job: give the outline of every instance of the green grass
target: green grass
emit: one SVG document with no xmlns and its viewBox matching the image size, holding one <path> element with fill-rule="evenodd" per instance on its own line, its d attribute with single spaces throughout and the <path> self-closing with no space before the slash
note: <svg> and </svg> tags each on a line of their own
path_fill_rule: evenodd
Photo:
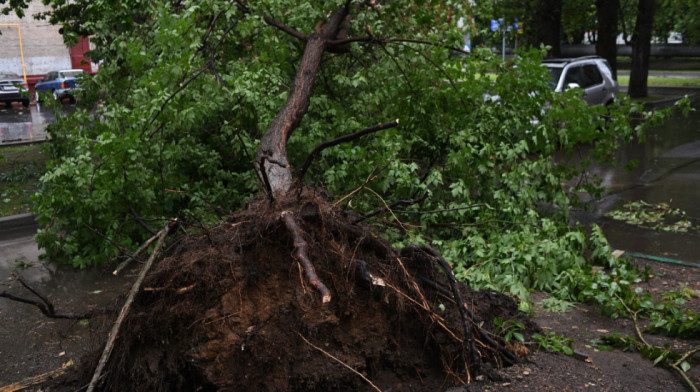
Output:
<svg viewBox="0 0 700 392">
<path fill-rule="evenodd" d="M 39 145 L 32 145 L 28 146 L 6 147 L 0 148 L 0 216 L 8 216 L 23 213 L 30 212 L 32 207 L 30 200 L 31 195 L 36 192 L 38 185 L 38 180 L 44 172 L 48 158 Z"/>
<path fill-rule="evenodd" d="M 686 78 L 654 77 L 649 77 L 647 82 L 649 87 L 700 87 L 700 78 Z M 618 83 L 623 86 L 627 86 L 629 83 L 629 76 L 618 76 Z"/>
</svg>

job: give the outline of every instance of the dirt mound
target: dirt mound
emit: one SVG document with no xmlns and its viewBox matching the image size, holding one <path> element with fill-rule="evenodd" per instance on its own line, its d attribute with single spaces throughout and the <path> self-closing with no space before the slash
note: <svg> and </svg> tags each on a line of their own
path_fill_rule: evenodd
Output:
<svg viewBox="0 0 700 392">
<path fill-rule="evenodd" d="M 470 379 L 513 358 L 482 330 L 491 330 L 493 317 L 516 318 L 518 306 L 509 298 L 491 291 L 476 292 L 458 284 L 469 317 L 466 323 L 455 301 L 448 277 L 426 253 L 419 257 L 413 252 L 400 252 L 387 245 L 369 227 L 351 223 L 352 219 L 335 209 L 313 190 L 306 190 L 275 206 L 261 198 L 215 229 L 186 240 L 154 266 L 143 285 L 120 332 L 100 387 L 106 391 L 239 391 L 361 391 L 365 390 L 434 391 L 465 383 Z M 292 255 L 295 246 L 292 235 L 280 218 L 282 210 L 290 210 L 301 229 L 318 276 L 331 291 L 332 301 L 322 305 L 320 293 L 309 284 L 302 268 Z"/>
</svg>

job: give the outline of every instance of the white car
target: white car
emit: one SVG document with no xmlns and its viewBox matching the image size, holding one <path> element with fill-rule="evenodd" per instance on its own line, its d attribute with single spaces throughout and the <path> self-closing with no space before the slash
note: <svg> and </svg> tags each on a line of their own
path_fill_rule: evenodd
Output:
<svg viewBox="0 0 700 392">
<path fill-rule="evenodd" d="M 560 92 L 567 89 L 579 87 L 584 90 L 583 99 L 590 105 L 607 105 L 615 101 L 619 86 L 617 82 L 613 77 L 610 67 L 604 58 L 597 56 L 587 56 L 576 58 L 548 59 L 543 61 L 543 65 L 547 67 L 552 79 L 551 86 L 555 91 Z"/>
</svg>

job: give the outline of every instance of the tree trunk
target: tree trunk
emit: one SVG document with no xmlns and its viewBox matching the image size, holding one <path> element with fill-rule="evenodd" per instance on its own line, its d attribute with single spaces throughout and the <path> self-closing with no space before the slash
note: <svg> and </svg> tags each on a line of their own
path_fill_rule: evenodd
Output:
<svg viewBox="0 0 700 392">
<path fill-rule="evenodd" d="M 536 22 L 536 41 L 552 47 L 549 54 L 554 57 L 561 57 L 561 44 L 560 46 L 561 30 L 562 0 L 540 0 L 537 5 L 536 16 L 535 18 Z"/>
<path fill-rule="evenodd" d="M 630 97 L 635 98 L 644 97 L 648 96 L 647 85 L 649 66 L 650 49 L 654 12 L 654 0 L 639 0 L 638 9 L 638 13 L 634 33 L 632 39 L 632 64 L 628 92 Z"/>
<path fill-rule="evenodd" d="M 286 144 L 293 131 L 297 128 L 308 109 L 312 90 L 324 51 L 328 48 L 328 42 L 335 39 L 341 24 L 347 13 L 346 7 L 340 7 L 326 23 L 317 25 L 315 32 L 307 37 L 305 49 L 286 103 L 272 122 L 263 136 L 257 150 L 255 166 L 272 198 L 285 194 L 292 184 L 292 175 L 287 156 Z"/>
<path fill-rule="evenodd" d="M 596 54 L 606 59 L 610 66 L 613 74 L 613 78 L 617 80 L 617 47 L 616 43 L 618 32 L 617 26 L 618 22 L 618 12 L 620 7 L 619 0 L 596 0 L 596 5 L 598 25 L 598 38 L 596 42 Z"/>
</svg>

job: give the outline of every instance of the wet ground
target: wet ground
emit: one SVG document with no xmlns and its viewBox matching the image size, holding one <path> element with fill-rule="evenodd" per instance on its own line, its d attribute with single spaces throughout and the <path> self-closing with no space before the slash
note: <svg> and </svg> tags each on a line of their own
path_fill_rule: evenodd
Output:
<svg viewBox="0 0 700 392">
<path fill-rule="evenodd" d="M 577 217 L 583 222 L 597 222 L 605 231 L 613 247 L 623 250 L 695 263 L 700 262 L 700 234 L 695 231 L 683 234 L 661 232 L 635 227 L 607 218 L 604 214 L 630 201 L 643 200 L 648 203 L 668 203 L 671 207 L 683 210 L 695 225 L 700 224 L 700 112 L 695 112 L 686 117 L 673 118 L 663 126 L 649 131 L 646 143 L 626 146 L 617 155 L 617 165 L 613 168 L 597 168 L 592 171 L 603 179 L 603 184 L 608 190 L 602 199 L 594 204 L 595 211 L 591 213 L 578 213 Z M 31 306 L 0 300 L 0 386 L 55 369 L 104 342 L 104 336 L 92 336 L 91 326 L 72 321 L 47 319 Z M 109 271 L 98 270 L 80 271 L 38 261 L 39 251 L 31 237 L 21 236 L 17 238 L 0 238 L 0 291 L 7 290 L 21 295 L 28 294 L 12 278 L 12 274 L 19 274 L 53 300 L 59 310 L 79 312 L 93 306 L 104 305 L 128 288 L 133 277 L 113 278 Z M 34 141 L 41 137 L 47 123 L 52 121 L 53 115 L 35 107 L 26 109 L 16 107 L 12 109 L 0 109 L 0 143 L 10 143 L 19 139 Z M 593 365 L 565 357 L 554 362 L 562 364 L 571 362 L 571 368 Z M 629 171 L 624 168 L 626 163 L 635 158 L 639 163 L 637 167 Z M 548 322 L 558 325 L 561 315 L 553 315 Z M 692 267 L 682 274 L 696 276 L 697 269 Z M 546 372 L 542 362 L 529 367 Z M 582 325 L 591 320 L 577 320 L 569 324 Z M 628 390 L 623 388 L 601 389 L 593 388 L 589 390 Z M 671 376 L 663 370 L 658 377 Z M 593 374 L 601 374 L 600 370 L 592 369 Z M 527 390 L 520 385 L 516 390 Z M 606 324 L 605 329 L 614 328 Z M 582 314 L 595 312 L 587 310 Z"/>
<path fill-rule="evenodd" d="M 687 117 L 676 117 L 669 120 L 662 126 L 649 130 L 645 144 L 626 145 L 617 155 L 617 165 L 613 168 L 597 168 L 591 171 L 603 180 L 602 184 L 608 191 L 601 200 L 593 204 L 596 210 L 594 214 L 579 214 L 579 218 L 584 222 L 597 222 L 604 230 L 612 246 L 619 249 L 656 256 L 662 256 L 694 263 L 700 262 L 700 234 L 692 229 L 689 233 L 667 232 L 640 228 L 606 218 L 604 214 L 629 202 L 641 200 L 651 204 L 666 203 L 672 208 L 684 211 L 695 228 L 700 224 L 700 111 L 694 111 Z M 625 169 L 625 165 L 632 160 L 637 160 L 638 166 L 631 170 Z"/>
<path fill-rule="evenodd" d="M 12 108 L 8 108 L 4 105 L 0 105 L 0 147 L 11 144 L 39 142 L 46 139 L 46 128 L 48 124 L 56 121 L 56 116 L 54 111 L 49 107 L 38 105 L 32 105 L 26 108 L 21 105 L 15 104 Z M 66 103 L 60 106 L 61 113 L 69 113 L 75 110 L 75 105 Z"/>
</svg>

